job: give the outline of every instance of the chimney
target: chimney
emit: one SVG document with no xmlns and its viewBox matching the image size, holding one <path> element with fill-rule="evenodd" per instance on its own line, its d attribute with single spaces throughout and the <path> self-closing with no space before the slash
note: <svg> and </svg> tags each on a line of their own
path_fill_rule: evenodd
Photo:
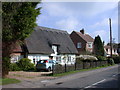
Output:
<svg viewBox="0 0 120 90">
<path fill-rule="evenodd" d="M 84 33 L 84 28 L 81 30 L 80 31 L 83 35 Z"/>
</svg>

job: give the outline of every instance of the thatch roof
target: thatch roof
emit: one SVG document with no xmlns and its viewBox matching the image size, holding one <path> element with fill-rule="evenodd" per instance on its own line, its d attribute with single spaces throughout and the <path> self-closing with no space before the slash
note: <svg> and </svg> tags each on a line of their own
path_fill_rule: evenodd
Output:
<svg viewBox="0 0 120 90">
<path fill-rule="evenodd" d="M 45 54 L 49 54 L 53 53 L 52 46 L 52 45 L 56 45 L 58 46 L 58 50 L 59 54 L 73 54 L 78 53 L 72 41 L 69 36 L 69 34 L 65 31 L 54 29 L 44 27 L 38 26 L 37 26 L 33 32 L 30 36 L 31 37 L 26 38 L 26 45 L 29 53 L 36 53 Z"/>
</svg>

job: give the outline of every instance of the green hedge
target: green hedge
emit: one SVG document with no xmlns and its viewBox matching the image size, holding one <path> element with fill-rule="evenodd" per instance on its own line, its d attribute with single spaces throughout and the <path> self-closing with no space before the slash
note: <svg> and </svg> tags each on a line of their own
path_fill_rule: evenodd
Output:
<svg viewBox="0 0 120 90">
<path fill-rule="evenodd" d="M 112 65 L 114 65 L 115 64 L 113 58 L 109 58 L 107 59 L 109 64 Z"/>
<path fill-rule="evenodd" d="M 23 70 L 24 71 L 35 70 L 35 67 L 33 63 L 31 63 L 31 60 L 27 58 L 22 58 L 24 59 L 20 59 L 18 62 L 14 63 L 11 63 L 10 66 L 10 70 L 13 71 L 18 71 Z"/>
<path fill-rule="evenodd" d="M 115 63 L 116 64 L 120 63 L 120 56 L 113 56 L 113 59 Z"/>
<path fill-rule="evenodd" d="M 103 56 L 96 56 L 99 61 L 107 60 L 107 58 Z"/>
<path fill-rule="evenodd" d="M 10 66 L 10 71 L 20 71 L 21 70 L 16 63 L 11 63 Z"/>
</svg>

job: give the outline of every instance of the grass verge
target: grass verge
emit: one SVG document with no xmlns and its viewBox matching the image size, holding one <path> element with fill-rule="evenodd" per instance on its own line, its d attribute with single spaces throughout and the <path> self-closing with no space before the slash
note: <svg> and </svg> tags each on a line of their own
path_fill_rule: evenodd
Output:
<svg viewBox="0 0 120 90">
<path fill-rule="evenodd" d="M 107 65 L 105 66 L 96 67 L 94 68 L 84 69 L 72 71 L 67 72 L 63 73 L 55 74 L 48 74 L 47 76 L 59 77 L 68 75 L 80 72 L 93 70 L 102 68 L 112 66 L 114 65 Z"/>
<path fill-rule="evenodd" d="M 9 84 L 20 83 L 21 81 L 16 79 L 10 78 L 3 78 L 5 79 L 0 78 L 0 85 L 5 85 Z"/>
</svg>

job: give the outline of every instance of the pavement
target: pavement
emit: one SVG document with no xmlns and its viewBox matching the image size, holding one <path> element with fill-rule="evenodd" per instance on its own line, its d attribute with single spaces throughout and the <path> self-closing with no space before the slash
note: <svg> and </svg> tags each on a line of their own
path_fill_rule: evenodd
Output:
<svg viewBox="0 0 120 90">
<path fill-rule="evenodd" d="M 30 76 L 33 78 L 22 79 L 25 77 L 19 77 L 19 80 L 21 80 L 21 83 L 11 84 L 7 85 L 3 85 L 2 88 L 43 88 L 51 86 L 55 84 L 61 84 L 63 82 L 68 82 L 74 80 L 78 78 L 82 78 L 89 75 L 93 76 L 91 75 L 94 74 L 101 73 L 103 71 L 109 70 L 113 68 L 117 68 L 118 66 L 119 65 L 116 65 L 108 67 L 95 70 L 81 72 L 65 76 L 61 77 L 55 77 L 45 76 L 41 76 L 40 73 L 38 74 L 39 73 L 35 74 L 37 73 L 32 73 L 28 74 L 26 73 L 30 78 Z M 12 71 L 10 75 L 12 75 L 10 76 L 15 75 L 14 77 L 16 76 L 15 72 L 13 75 Z M 23 73 L 22 71 L 21 74 L 19 72 L 20 76 L 22 74 L 23 75 L 26 75 L 24 74 Z M 74 81 L 73 83 L 75 84 Z"/>
</svg>

